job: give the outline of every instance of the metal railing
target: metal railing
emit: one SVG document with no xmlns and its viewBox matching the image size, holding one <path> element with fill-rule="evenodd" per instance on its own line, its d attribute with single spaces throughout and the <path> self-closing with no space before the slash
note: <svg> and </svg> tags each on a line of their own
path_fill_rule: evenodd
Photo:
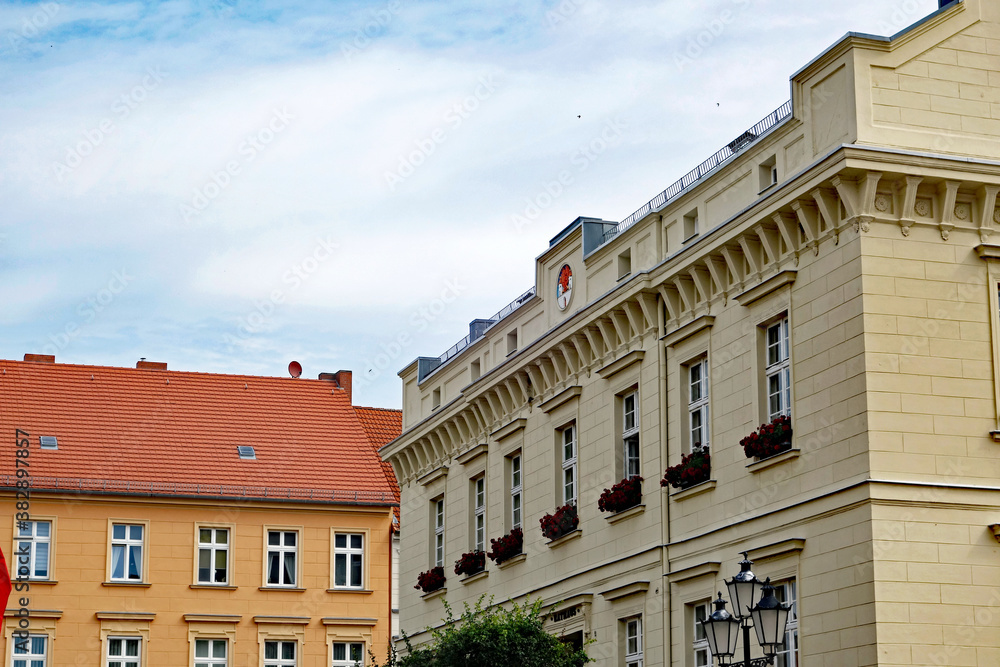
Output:
<svg viewBox="0 0 1000 667">
<path fill-rule="evenodd" d="M 171 482 L 141 481 L 31 476 L 28 487 L 37 492 L 43 491 L 121 495 L 184 496 L 205 496 L 259 500 L 290 500 L 302 502 L 357 504 L 397 505 L 393 494 L 382 491 L 293 488 L 246 485 L 206 484 Z M 2 474 L 0 478 L 0 488 L 13 488 L 25 479 L 11 474 Z"/>
<path fill-rule="evenodd" d="M 667 188 L 615 226 L 604 233 L 602 246 L 651 212 L 660 208 L 741 152 L 758 138 L 790 116 L 792 112 L 792 102 L 789 100 L 756 124 Z"/>
<path fill-rule="evenodd" d="M 486 321 L 491 322 L 486 329 L 487 330 L 511 314 L 527 301 L 535 295 L 535 287 L 532 287 L 503 308 Z M 471 332 L 465 337 L 442 354 L 439 358 L 442 365 L 468 347 L 473 340 Z"/>
</svg>

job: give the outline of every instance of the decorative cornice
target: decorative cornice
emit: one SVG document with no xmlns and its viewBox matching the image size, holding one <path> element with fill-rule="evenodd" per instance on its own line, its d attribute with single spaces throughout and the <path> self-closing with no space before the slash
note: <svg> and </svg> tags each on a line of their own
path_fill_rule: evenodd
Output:
<svg viewBox="0 0 1000 667">
<path fill-rule="evenodd" d="M 324 626 L 342 625 L 343 626 L 365 626 L 372 627 L 378 624 L 378 618 L 346 617 L 325 617 L 320 620 Z"/>
<path fill-rule="evenodd" d="M 748 550 L 749 557 L 752 561 L 757 562 L 764 560 L 782 557 L 799 553 L 804 549 L 805 543 L 805 539 L 799 538 L 793 538 Z"/>
<path fill-rule="evenodd" d="M 222 623 L 235 624 L 240 622 L 243 616 L 239 615 L 213 614 L 192 614 L 183 614 L 183 620 L 186 622 L 215 623 Z"/>
<path fill-rule="evenodd" d="M 548 413 L 572 400 L 576 399 L 582 394 L 582 386 L 576 385 L 567 388 L 539 405 L 539 407 L 543 412 Z"/>
<path fill-rule="evenodd" d="M 1000 245 L 983 243 L 975 247 L 975 250 L 980 258 L 988 261 L 991 260 L 1000 260 Z"/>
<path fill-rule="evenodd" d="M 59 610 L 27 609 L 28 617 L 31 618 L 45 618 L 60 619 L 64 611 Z M 24 612 L 20 609 L 17 608 L 13 609 L 6 609 L 3 614 L 4 617 L 9 618 L 13 618 Z"/>
<path fill-rule="evenodd" d="M 279 616 L 259 615 L 253 617 L 253 621 L 258 624 L 270 624 L 293 625 L 307 625 L 311 622 L 311 617 L 285 616 Z"/>
<path fill-rule="evenodd" d="M 793 284 L 796 278 L 797 270 L 784 270 L 765 280 L 756 286 L 745 291 L 734 298 L 742 306 L 749 306 L 764 297 L 787 285 Z"/>
<path fill-rule="evenodd" d="M 688 581 L 698 577 L 709 576 L 715 577 L 721 569 L 721 562 L 717 561 L 711 561 L 674 571 L 669 572 L 665 575 L 671 584 L 679 583 Z"/>
<path fill-rule="evenodd" d="M 631 366 L 632 365 L 643 360 L 645 355 L 645 350 L 640 349 L 632 351 L 597 370 L 597 372 L 602 378 L 607 379 Z"/>
<path fill-rule="evenodd" d="M 607 601 L 614 601 L 631 595 L 640 594 L 645 594 L 648 590 L 650 581 L 642 581 L 628 584 L 604 591 L 600 593 Z"/>
<path fill-rule="evenodd" d="M 665 335 L 661 339 L 666 347 L 672 347 L 706 329 L 711 328 L 714 324 L 715 316 L 703 315 L 673 331 Z"/>
<path fill-rule="evenodd" d="M 526 426 L 527 420 L 526 418 L 518 418 L 511 421 L 505 425 L 494 431 L 490 435 L 494 440 L 499 441 L 513 435 L 519 431 L 523 430 Z"/>
<path fill-rule="evenodd" d="M 447 476 L 448 472 L 448 466 L 440 466 L 416 479 L 419 484 L 426 486 L 439 479 Z"/>
<path fill-rule="evenodd" d="M 95 617 L 100 620 L 136 621 L 151 621 L 155 619 L 156 613 L 152 612 L 137 612 L 115 611 L 99 611 L 95 613 Z"/>
<path fill-rule="evenodd" d="M 477 444 L 456 457 L 455 460 L 460 464 L 465 465 L 478 458 L 488 453 L 488 444 Z"/>
</svg>

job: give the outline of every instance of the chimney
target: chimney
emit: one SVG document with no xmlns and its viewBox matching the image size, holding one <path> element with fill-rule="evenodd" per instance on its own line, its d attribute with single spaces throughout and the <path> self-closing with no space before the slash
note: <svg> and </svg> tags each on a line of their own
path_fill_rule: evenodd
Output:
<svg viewBox="0 0 1000 667">
<path fill-rule="evenodd" d="M 24 356 L 24 362 L 32 362 L 54 364 L 55 362 L 55 355 L 50 355 L 36 354 L 26 353 Z"/>
<path fill-rule="evenodd" d="M 346 370 L 339 370 L 335 373 L 324 372 L 319 374 L 318 378 L 321 380 L 333 381 L 337 387 L 345 392 L 350 403 L 352 400 L 352 371 Z"/>
<path fill-rule="evenodd" d="M 167 362 L 156 362 L 146 361 L 144 357 L 136 363 L 136 369 L 151 370 L 167 370 L 168 366 Z"/>
</svg>

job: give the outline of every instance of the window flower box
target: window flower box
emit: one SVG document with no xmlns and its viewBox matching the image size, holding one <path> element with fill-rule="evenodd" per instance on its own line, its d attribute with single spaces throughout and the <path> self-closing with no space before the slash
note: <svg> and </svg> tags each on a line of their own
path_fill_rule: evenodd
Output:
<svg viewBox="0 0 1000 667">
<path fill-rule="evenodd" d="M 683 455 L 680 464 L 666 468 L 664 477 L 660 483 L 662 487 L 669 486 L 678 489 L 685 489 L 709 480 L 711 475 L 711 457 L 707 450 L 696 445 L 689 454 Z"/>
<path fill-rule="evenodd" d="M 598 500 L 598 507 L 601 512 L 607 512 L 616 513 L 633 508 L 641 503 L 642 497 L 641 483 L 644 479 L 640 476 L 636 475 L 625 479 L 614 485 L 609 489 L 605 489 Z"/>
<path fill-rule="evenodd" d="M 742 447 L 747 458 L 763 459 L 782 453 L 791 449 L 792 431 L 790 417 L 780 414 L 769 423 L 762 424 L 758 429 L 740 441 Z"/>
<path fill-rule="evenodd" d="M 555 540 L 577 529 L 579 522 L 576 505 L 572 504 L 567 504 L 557 509 L 554 514 L 547 514 L 540 519 L 541 529 L 545 537 L 550 540 Z"/>
<path fill-rule="evenodd" d="M 425 593 L 429 593 L 443 588 L 446 578 L 444 574 L 444 570 L 442 566 L 437 566 L 427 571 L 423 572 L 418 575 L 418 582 L 415 588 Z"/>
<path fill-rule="evenodd" d="M 454 570 L 456 575 L 465 575 L 470 576 L 481 572 L 485 569 L 486 553 L 483 551 L 471 551 L 473 552 L 464 553 L 458 561 L 456 561 Z"/>
<path fill-rule="evenodd" d="M 490 540 L 491 544 L 491 551 L 487 553 L 487 556 L 498 565 L 502 564 L 510 559 L 523 553 L 523 533 L 521 528 L 514 528 L 511 532 L 502 537 Z"/>
</svg>

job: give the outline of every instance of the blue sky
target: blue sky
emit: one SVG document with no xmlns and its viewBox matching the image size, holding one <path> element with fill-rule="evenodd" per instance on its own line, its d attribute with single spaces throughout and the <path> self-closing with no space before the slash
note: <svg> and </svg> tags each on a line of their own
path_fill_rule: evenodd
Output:
<svg viewBox="0 0 1000 667">
<path fill-rule="evenodd" d="M 209 0 L 158 2 L 3 3 L 0 13 L 0 358 L 20 359 L 27 352 L 55 354 L 59 362 L 131 366 L 141 357 L 169 363 L 171 369 L 284 376 L 289 360 L 301 361 L 306 377 L 340 369 L 354 370 L 356 403 L 398 408 L 401 389 L 396 372 L 417 356 L 437 356 L 468 332 L 468 320 L 489 316 L 532 285 L 535 259 L 551 237 L 580 214 L 618 221 L 789 98 L 788 76 L 849 31 L 892 34 L 937 8 L 935 0 L 846 0 L 834 4 L 776 0 L 635 1 L 631 0 L 306 2 Z M 555 197 L 545 197 L 547 186 L 567 169 L 573 178 Z"/>
</svg>

